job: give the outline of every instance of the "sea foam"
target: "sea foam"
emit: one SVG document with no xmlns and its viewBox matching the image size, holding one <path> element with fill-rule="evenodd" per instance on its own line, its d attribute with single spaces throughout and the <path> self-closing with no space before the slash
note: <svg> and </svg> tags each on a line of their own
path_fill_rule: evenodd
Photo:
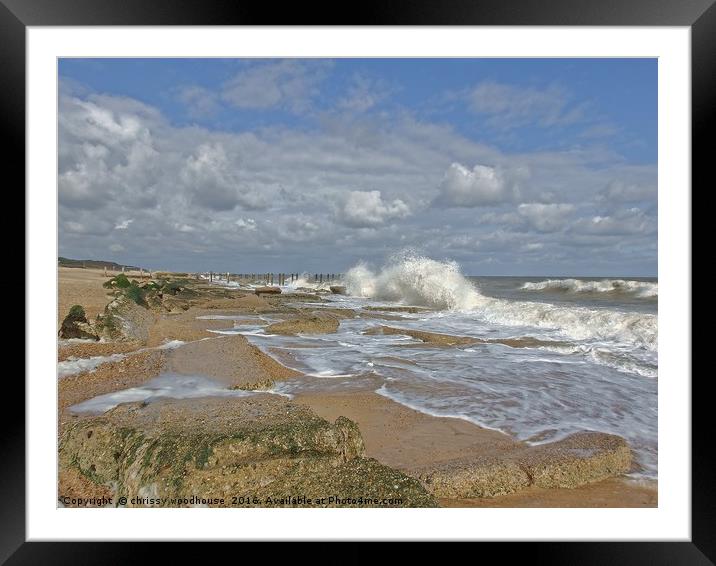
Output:
<svg viewBox="0 0 716 566">
<path fill-rule="evenodd" d="M 536 282 L 527 282 L 522 286 L 522 290 L 535 291 L 582 293 L 603 293 L 628 295 L 640 298 L 647 298 L 658 297 L 658 283 L 643 281 L 616 279 L 594 280 L 584 280 L 570 278 L 566 279 L 552 279 Z"/>
<path fill-rule="evenodd" d="M 148 381 L 143 385 L 98 396 L 73 406 L 69 409 L 77 413 L 103 413 L 115 407 L 121 403 L 132 402 L 143 402 L 147 403 L 166 398 L 181 399 L 215 396 L 226 397 L 241 397 L 250 396 L 252 392 L 228 389 L 223 385 L 202 376 L 190 376 L 170 373 L 159 376 Z"/>
<path fill-rule="evenodd" d="M 468 310 L 477 307 L 484 298 L 477 290 L 461 273 L 458 264 L 452 261 L 439 261 L 416 255 L 403 255 L 396 258 L 388 265 L 378 272 L 374 272 L 362 263 L 349 270 L 344 277 L 347 290 L 352 295 L 380 300 L 401 302 L 406 304 L 427 306 L 439 309 L 458 310 Z"/>
<path fill-rule="evenodd" d="M 612 340 L 642 347 L 655 351 L 657 346 L 657 318 L 654 314 L 528 301 L 515 301 L 486 296 L 462 274 L 457 263 L 453 261 L 439 261 L 418 255 L 404 254 L 396 257 L 380 270 L 374 271 L 361 262 L 345 274 L 345 285 L 350 295 L 379 300 L 426 306 L 441 310 L 467 311 L 479 319 L 495 324 L 555 330 L 565 337 L 577 340 Z"/>
</svg>

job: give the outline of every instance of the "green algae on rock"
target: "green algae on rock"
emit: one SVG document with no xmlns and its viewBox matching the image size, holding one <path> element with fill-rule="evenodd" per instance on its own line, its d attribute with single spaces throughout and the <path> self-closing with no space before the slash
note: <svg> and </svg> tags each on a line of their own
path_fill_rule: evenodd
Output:
<svg viewBox="0 0 716 566">
<path fill-rule="evenodd" d="M 150 330 L 155 321 L 155 315 L 149 310 L 138 304 L 130 297 L 120 295 L 107 305 L 103 314 L 99 315 L 94 326 L 102 337 L 110 340 L 127 341 L 136 341 L 143 344 L 147 343 Z"/>
<path fill-rule="evenodd" d="M 86 339 L 99 340 L 99 336 L 93 327 L 89 323 L 86 317 L 84 308 L 80 305 L 73 305 L 62 323 L 59 333 L 60 338 L 67 339 L 77 338 L 78 339 Z"/>
<path fill-rule="evenodd" d="M 95 484 L 111 487 L 115 496 L 157 498 L 165 506 L 173 506 L 171 500 L 188 500 L 194 495 L 223 502 L 224 506 L 236 505 L 235 497 L 249 495 L 257 500 L 256 506 L 273 506 L 276 496 L 288 493 L 317 500 L 334 496 L 351 500 L 399 501 L 398 506 L 436 506 L 435 500 L 416 479 L 364 457 L 363 441 L 356 424 L 341 416 L 333 424 L 319 417 L 309 409 L 269 395 L 258 395 L 244 398 L 212 398 L 162 401 L 150 404 L 133 403 L 121 405 L 101 416 L 78 417 L 66 426 L 60 440 L 60 470 L 74 469 Z M 325 506 L 343 505 L 326 501 Z"/>
</svg>

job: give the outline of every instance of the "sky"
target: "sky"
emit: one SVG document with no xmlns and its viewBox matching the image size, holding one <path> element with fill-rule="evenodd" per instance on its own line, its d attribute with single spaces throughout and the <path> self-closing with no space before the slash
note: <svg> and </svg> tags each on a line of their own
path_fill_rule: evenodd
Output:
<svg viewBox="0 0 716 566">
<path fill-rule="evenodd" d="M 58 120 L 59 255 L 76 259 L 102 259 L 154 269 L 232 272 L 343 272 L 362 260 L 377 268 L 406 250 L 436 259 L 457 261 L 466 275 L 656 276 L 657 268 L 657 59 L 606 59 L 59 59 Z"/>
</svg>

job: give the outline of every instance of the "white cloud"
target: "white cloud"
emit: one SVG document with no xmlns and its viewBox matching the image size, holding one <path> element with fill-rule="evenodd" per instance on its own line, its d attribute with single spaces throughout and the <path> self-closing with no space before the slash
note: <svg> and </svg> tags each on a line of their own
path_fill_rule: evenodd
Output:
<svg viewBox="0 0 716 566">
<path fill-rule="evenodd" d="M 521 216 L 510 206 L 508 212 L 503 212 L 491 211 L 481 215 L 478 221 L 480 225 L 491 225 L 516 229 L 524 225 L 524 218 Z"/>
<path fill-rule="evenodd" d="M 339 211 L 339 217 L 345 225 L 358 228 L 374 227 L 384 224 L 387 220 L 404 218 L 410 214 L 410 209 L 402 200 L 396 199 L 390 202 L 384 201 L 379 190 L 372 191 L 350 191 Z"/>
<path fill-rule="evenodd" d="M 194 202 L 202 206 L 217 211 L 234 209 L 239 202 L 237 190 L 239 182 L 235 172 L 230 165 L 222 145 L 216 144 L 201 144 L 194 153 L 187 158 L 184 167 L 180 173 L 180 177 L 190 193 Z"/>
<path fill-rule="evenodd" d="M 247 209 L 261 209 L 267 206 L 265 197 L 262 193 L 251 190 L 240 178 L 239 173 L 241 169 L 240 161 L 237 156 L 228 156 L 225 147 L 219 142 L 202 144 L 196 148 L 193 154 L 188 156 L 180 173 L 180 178 L 194 203 L 215 211 L 233 210 L 238 204 Z"/>
<path fill-rule="evenodd" d="M 374 107 L 386 99 L 390 94 L 390 90 L 384 82 L 371 79 L 363 75 L 357 74 L 353 76 L 351 84 L 348 88 L 345 96 L 339 100 L 337 106 L 342 109 L 352 112 L 364 112 Z"/>
<path fill-rule="evenodd" d="M 467 96 L 468 106 L 474 113 L 490 117 L 488 122 L 491 126 L 502 129 L 508 129 L 531 124 L 543 127 L 573 123 L 584 118 L 584 107 L 571 105 L 567 91 L 554 85 L 542 89 L 535 87 L 521 87 L 494 81 L 483 81 L 470 90 Z"/>
<path fill-rule="evenodd" d="M 288 216 L 282 218 L 278 225 L 277 234 L 280 239 L 285 242 L 306 242 L 313 241 L 321 232 L 320 220 L 302 213 L 297 214 Z"/>
<path fill-rule="evenodd" d="M 337 263 L 347 268 L 354 260 L 401 249 L 407 243 L 432 255 L 479 263 L 494 253 L 506 265 L 527 255 L 536 262 L 563 253 L 565 263 L 584 256 L 578 245 L 588 239 L 592 250 L 601 245 L 626 266 L 636 248 L 654 259 L 656 254 L 645 246 L 656 224 L 649 211 L 655 208 L 655 195 L 637 205 L 645 216 L 643 232 L 639 232 L 639 217 L 615 198 L 632 199 L 635 191 L 627 188 L 617 195 L 613 186 L 609 209 L 599 194 L 616 178 L 626 186 L 656 186 L 656 167 L 628 165 L 614 153 L 599 151 L 540 152 L 508 155 L 463 136 L 448 125 L 421 121 L 401 112 L 378 119 L 370 113 L 353 112 L 347 121 L 330 112 L 331 125 L 296 129 L 286 126 L 237 132 L 174 126 L 153 108 L 127 98 L 84 94 L 82 98 L 61 94 L 59 120 L 59 253 L 68 257 L 103 259 L 110 245 L 123 245 L 128 263 L 182 270 L 212 268 L 213 262 L 229 265 L 238 255 L 246 269 L 306 269 L 319 271 Z M 563 230 L 577 211 L 583 221 Z M 631 233 L 612 237 L 609 231 L 630 229 Z M 536 204 L 557 206 L 537 210 Z M 523 248 L 532 242 L 544 247 Z M 126 230 L 117 229 L 131 218 Z"/>
<path fill-rule="evenodd" d="M 522 203 L 518 206 L 517 210 L 520 215 L 525 218 L 529 225 L 534 229 L 540 232 L 547 233 L 559 231 L 565 227 L 568 215 L 574 210 L 574 206 L 569 204 Z"/>
<path fill-rule="evenodd" d="M 612 181 L 599 193 L 599 199 L 606 202 L 616 202 L 620 203 L 645 201 L 655 199 L 657 194 L 657 188 L 655 184 L 646 184 L 628 183 L 621 181 Z"/>
<path fill-rule="evenodd" d="M 452 163 L 445 173 L 439 188 L 440 193 L 435 202 L 440 205 L 444 206 L 471 207 L 495 205 L 509 200 L 512 196 L 509 185 L 502 171 L 492 167 L 481 165 L 475 165 L 472 170 L 458 163 Z"/>
<path fill-rule="evenodd" d="M 60 97 L 59 125 L 61 140 L 59 151 L 59 175 L 58 179 L 60 204 L 86 210 L 98 210 L 119 199 L 123 200 L 131 207 L 142 208 L 153 205 L 155 201 L 154 186 L 160 176 L 159 171 L 152 169 L 151 164 L 155 163 L 158 154 L 153 137 L 146 124 L 150 122 L 159 123 L 161 119 L 156 111 L 138 102 L 123 98 L 93 96 L 88 100 Z"/>
<path fill-rule="evenodd" d="M 239 108 L 246 109 L 266 109 L 279 107 L 298 113 L 309 109 L 312 98 L 319 94 L 318 86 L 325 77 L 327 64 L 323 62 L 312 62 L 292 60 L 284 60 L 276 62 L 261 63 L 243 70 L 225 83 L 222 96 L 225 101 Z"/>
<path fill-rule="evenodd" d="M 177 93 L 178 99 L 186 106 L 188 115 L 194 118 L 204 118 L 212 116 L 220 109 L 220 105 L 218 97 L 216 93 L 198 85 L 189 85 L 180 88 Z"/>
<path fill-rule="evenodd" d="M 112 244 L 109 246 L 109 250 L 113 252 L 120 252 L 125 251 L 125 247 L 120 244 L 118 244 L 114 243 L 116 244 Z"/>
<path fill-rule="evenodd" d="M 544 248 L 544 244 L 540 242 L 528 242 L 522 246 L 522 250 L 528 252 L 532 252 L 540 250 Z"/>
<path fill-rule="evenodd" d="M 239 218 L 235 223 L 237 227 L 249 232 L 256 231 L 257 228 L 255 220 L 252 218 Z"/>
<path fill-rule="evenodd" d="M 634 207 L 625 210 L 621 210 L 610 216 L 595 216 L 588 218 L 581 218 L 575 222 L 573 227 L 575 232 L 584 234 L 599 235 L 631 235 L 648 233 L 656 230 L 656 220 L 648 216 L 638 208 Z"/>
<path fill-rule="evenodd" d="M 115 225 L 114 229 L 117 230 L 127 230 L 129 226 L 134 220 L 132 219 L 127 219 Z"/>
</svg>

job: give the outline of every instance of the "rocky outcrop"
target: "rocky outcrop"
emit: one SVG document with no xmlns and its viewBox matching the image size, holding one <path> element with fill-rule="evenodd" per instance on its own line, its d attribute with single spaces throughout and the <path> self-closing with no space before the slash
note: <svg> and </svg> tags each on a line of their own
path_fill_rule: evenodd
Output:
<svg viewBox="0 0 716 566">
<path fill-rule="evenodd" d="M 139 305 L 132 299 L 121 294 L 107 305 L 103 314 L 99 315 L 94 327 L 101 336 L 109 340 L 126 341 L 136 341 L 142 344 L 146 344 L 149 336 L 149 331 L 155 320 L 155 316 L 150 310 Z"/>
<path fill-rule="evenodd" d="M 505 338 L 484 339 L 466 336 L 458 336 L 404 328 L 399 328 L 382 325 L 369 328 L 362 333 L 366 335 L 406 335 L 421 341 L 424 343 L 437 346 L 457 346 L 483 344 L 500 344 L 514 348 L 534 348 L 544 346 L 560 346 L 568 344 L 562 341 L 546 340 L 541 340 L 533 337 Z"/>
<path fill-rule="evenodd" d="M 533 446 L 514 457 L 527 471 L 534 486 L 545 488 L 572 488 L 629 472 L 632 464 L 632 454 L 627 442 L 620 436 L 596 432 L 581 432 L 569 436 L 562 440 L 546 444 Z"/>
<path fill-rule="evenodd" d="M 347 290 L 345 286 L 337 285 L 333 285 L 329 287 L 331 293 L 336 294 L 345 295 L 347 294 Z"/>
<path fill-rule="evenodd" d="M 91 323 L 87 320 L 84 309 L 79 305 L 74 305 L 63 321 L 59 333 L 60 338 L 66 339 L 73 338 L 88 338 L 96 340 L 103 339 L 113 341 L 131 341 L 146 344 L 149 335 L 149 331 L 155 320 L 155 316 L 146 301 L 144 295 L 136 296 L 128 291 L 141 290 L 136 286 L 130 286 L 123 289 L 111 302 L 106 305 L 103 313 L 97 316 L 96 320 Z"/>
<path fill-rule="evenodd" d="M 530 486 L 545 488 L 572 488 L 630 472 L 632 461 L 631 451 L 623 438 L 609 434 L 593 432 L 583 432 L 571 435 L 562 440 L 547 444 L 528 447 L 514 451 L 507 451 L 497 456 L 474 460 L 452 460 L 428 469 L 414 471 L 429 491 L 438 497 L 460 498 L 479 497 L 492 497 L 508 494 Z"/>
<path fill-rule="evenodd" d="M 60 338 L 67 339 L 86 339 L 99 340 L 99 336 L 96 330 L 88 321 L 83 307 L 79 305 L 73 305 L 68 314 L 63 321 L 59 333 Z"/>
<path fill-rule="evenodd" d="M 189 302 L 176 299 L 172 296 L 164 296 L 161 300 L 161 305 L 162 309 L 170 313 L 174 314 L 178 314 L 187 310 L 192 306 Z"/>
<path fill-rule="evenodd" d="M 475 338 L 451 335 L 401 328 L 397 328 L 386 326 L 378 326 L 367 329 L 363 333 L 367 335 L 407 335 L 426 343 L 445 346 L 466 345 L 474 344 L 479 341 Z"/>
<path fill-rule="evenodd" d="M 364 310 L 370 311 L 408 313 L 415 314 L 429 311 L 432 310 L 426 307 L 410 306 L 365 306 Z"/>
<path fill-rule="evenodd" d="M 300 333 L 315 334 L 335 333 L 339 327 L 339 321 L 336 317 L 326 314 L 315 314 L 310 315 L 299 316 L 285 321 L 272 324 L 265 328 L 266 334 L 278 334 L 291 335 Z"/>
<path fill-rule="evenodd" d="M 213 500 L 211 506 L 292 506 L 283 499 L 288 495 L 325 501 L 310 506 L 372 506 L 381 504 L 357 502 L 359 498 L 399 500 L 398 506 L 435 506 L 435 500 L 416 479 L 363 457 L 363 441 L 356 424 L 340 416 L 333 424 L 319 417 L 309 409 L 272 396 L 258 395 L 242 398 L 212 398 L 163 401 L 147 405 L 138 403 L 123 404 L 101 416 L 79 417 L 65 427 L 59 445 L 60 472 L 66 474 L 74 469 L 94 484 L 110 488 L 115 497 L 129 497 L 128 506 L 190 506 L 192 495 Z M 133 503 L 131 497 L 150 497 L 158 501 Z M 328 499 L 335 496 L 346 499 L 342 502 Z M 239 502 L 237 496 L 251 498 Z"/>
<path fill-rule="evenodd" d="M 530 485 L 529 475 L 518 463 L 507 459 L 494 457 L 475 460 L 460 460 L 444 462 L 437 466 L 424 470 L 417 470 L 416 474 L 428 491 L 437 497 L 460 498 L 493 497 L 510 493 L 526 488 Z"/>
</svg>

